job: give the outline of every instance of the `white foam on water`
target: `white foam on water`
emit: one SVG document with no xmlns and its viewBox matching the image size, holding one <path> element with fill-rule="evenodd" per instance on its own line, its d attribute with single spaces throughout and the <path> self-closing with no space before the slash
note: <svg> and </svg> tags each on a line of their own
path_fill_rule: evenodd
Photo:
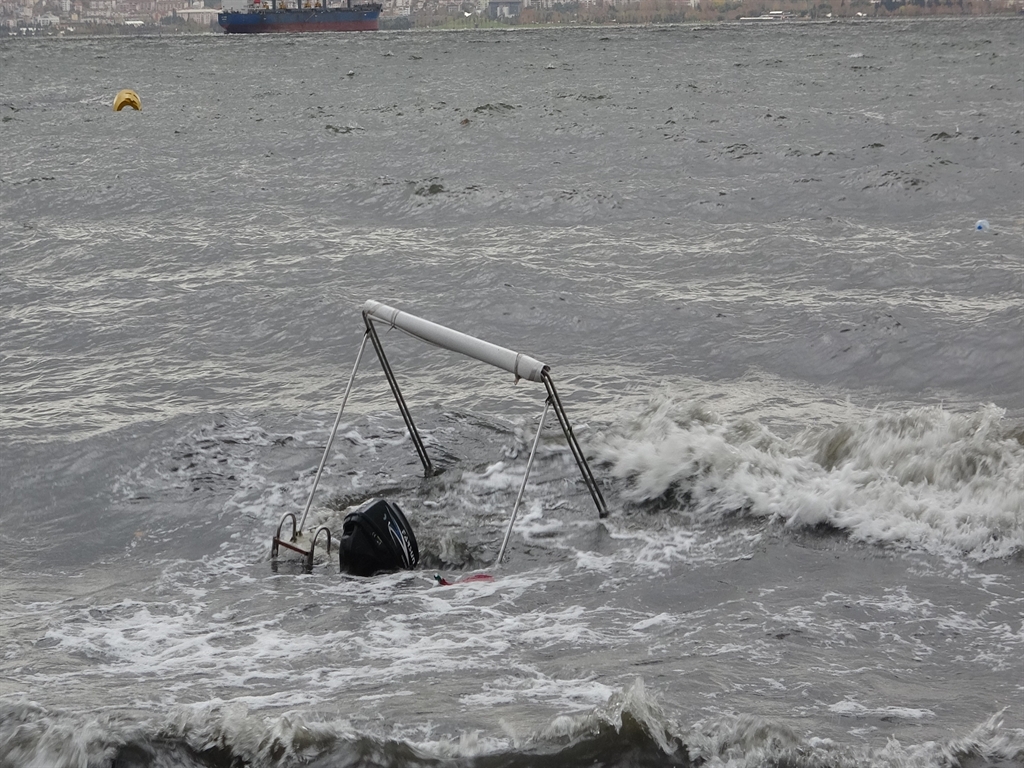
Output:
<svg viewBox="0 0 1024 768">
<path fill-rule="evenodd" d="M 948 765 L 1015 765 L 1024 753 L 1024 729 L 1005 728 L 1002 715 L 997 713 L 962 736 L 955 736 L 944 742 L 930 741 L 907 745 L 892 737 L 880 749 L 860 744 L 844 745 L 830 739 L 813 736 L 803 737 L 786 727 L 751 715 L 734 715 L 696 723 L 685 736 L 691 759 L 701 758 L 701 764 L 718 768 L 759 768 L 765 765 L 788 764 L 842 768 L 931 768 Z M 932 714 L 921 710 L 889 708 L 871 714 L 912 719 L 926 719 Z M 861 710 L 854 701 L 847 707 L 858 716 L 864 716 L 867 710 Z"/>
<path fill-rule="evenodd" d="M 581 606 L 544 604 L 524 613 L 516 605 L 521 596 L 553 577 L 549 569 L 449 587 L 437 586 L 421 572 L 404 572 L 365 580 L 290 576 L 272 577 L 255 598 L 256 603 L 280 604 L 281 590 L 290 596 L 284 611 L 262 610 L 247 615 L 248 606 L 214 609 L 213 602 L 237 580 L 250 581 L 248 573 L 234 571 L 216 558 L 207 566 L 181 562 L 167 578 L 167 587 L 178 595 L 178 580 L 207 581 L 216 573 L 217 591 L 195 589 L 170 601 L 137 599 L 53 612 L 42 640 L 52 651 L 87 661 L 86 669 L 38 670 L 25 678 L 38 684 L 56 684 L 68 674 L 91 679 L 157 684 L 166 696 L 230 697 L 258 706 L 313 706 L 336 701 L 338 697 L 403 688 L 403 682 L 432 675 L 459 676 L 471 672 L 488 681 L 497 669 L 516 672 L 510 683 L 495 682 L 490 690 L 522 685 L 516 696 L 560 703 L 591 702 L 605 690 L 593 680 L 555 679 L 528 662 L 532 654 L 547 649 L 598 645 L 614 641 L 614 630 L 597 629 L 601 624 Z M 306 622 L 301 615 L 304 606 L 337 606 L 343 613 L 327 623 Z M 366 615 L 344 619 L 349 611 Z"/>
<path fill-rule="evenodd" d="M 990 406 L 971 413 L 953 413 L 936 406 L 899 411 L 852 411 L 843 424 L 804 427 L 795 438 L 781 438 L 750 418 L 722 416 L 703 404 L 659 396 L 627 425 L 603 435 L 597 446 L 600 455 L 628 486 L 624 496 L 638 504 L 671 495 L 691 512 L 711 518 L 744 515 L 774 519 L 792 526 L 830 525 L 845 530 L 852 538 L 946 552 L 962 552 L 977 560 L 1008 556 L 1024 548 L 1024 445 L 1000 409 Z"/>
<path fill-rule="evenodd" d="M 469 490 L 479 493 L 489 493 L 517 488 L 522 483 L 522 476 L 525 472 L 525 467 L 521 468 L 509 467 L 503 460 L 487 466 L 482 472 L 463 471 L 462 480 Z"/>
<path fill-rule="evenodd" d="M 586 551 L 576 551 L 575 555 L 577 567 L 583 570 L 597 572 L 608 573 L 612 571 L 616 562 L 614 557 Z"/>
<path fill-rule="evenodd" d="M 869 717 L 908 719 L 917 720 L 935 718 L 935 713 L 929 710 L 890 706 L 878 708 L 870 708 L 854 700 L 846 699 L 828 707 L 828 711 L 840 715 L 864 718 Z"/>
<path fill-rule="evenodd" d="M 481 692 L 460 697 L 460 703 L 471 708 L 507 704 L 542 703 L 555 709 L 575 710 L 597 706 L 606 703 L 614 692 L 613 687 L 587 678 L 554 678 L 540 673 L 528 678 L 520 676 L 499 676 L 487 684 Z"/>
<path fill-rule="evenodd" d="M 762 538 L 760 532 L 741 529 L 725 531 L 713 531 L 693 520 L 679 521 L 679 525 L 663 527 L 655 531 L 631 526 L 628 521 L 617 520 L 614 516 L 600 522 L 610 538 L 625 545 L 613 553 L 604 554 L 582 551 L 573 552 L 579 568 L 610 573 L 626 568 L 632 577 L 642 576 L 649 579 L 656 579 L 671 570 L 674 565 L 686 564 L 690 566 L 750 559 L 751 553 Z"/>
</svg>

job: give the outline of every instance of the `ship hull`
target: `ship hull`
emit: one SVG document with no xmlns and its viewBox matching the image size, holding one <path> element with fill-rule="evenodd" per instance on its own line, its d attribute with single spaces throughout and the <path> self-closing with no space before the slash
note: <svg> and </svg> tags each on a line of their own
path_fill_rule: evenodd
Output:
<svg viewBox="0 0 1024 768">
<path fill-rule="evenodd" d="M 380 9 L 377 7 L 369 9 L 331 9 L 275 10 L 240 12 L 225 12 L 218 15 L 218 23 L 226 33 L 241 33 L 245 34 L 266 33 L 337 32 L 364 31 L 374 31 L 378 29 L 378 20 Z"/>
</svg>

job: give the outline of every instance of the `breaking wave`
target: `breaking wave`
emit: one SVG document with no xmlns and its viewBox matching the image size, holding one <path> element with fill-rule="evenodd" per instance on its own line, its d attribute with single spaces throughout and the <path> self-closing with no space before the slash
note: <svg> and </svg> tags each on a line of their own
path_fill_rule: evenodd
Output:
<svg viewBox="0 0 1024 768">
<path fill-rule="evenodd" d="M 81 715 L 47 710 L 28 701 L 0 708 L 0 766 L 27 768 L 163 768 L 289 768 L 294 765 L 325 768 L 446 766 L 452 768 L 573 768 L 577 766 L 728 766 L 735 768 L 761 766 L 941 768 L 980 764 L 1006 767 L 1024 761 L 1024 730 L 1005 728 L 1001 714 L 948 741 L 904 745 L 893 739 L 882 749 L 837 744 L 833 739 L 805 738 L 784 725 L 751 715 L 729 716 L 684 727 L 671 718 L 640 679 L 612 696 L 608 703 L 589 712 L 558 716 L 537 732 L 486 736 L 474 731 L 449 738 L 384 737 L 358 733 L 347 721 L 313 719 L 296 714 L 257 715 L 242 705 L 211 704 L 179 708 L 160 723 L 134 723 L 110 714 Z"/>
<path fill-rule="evenodd" d="M 610 465 L 613 474 L 626 481 L 625 498 L 636 503 L 669 502 L 699 516 L 711 518 L 739 514 L 778 520 L 790 526 L 832 526 L 859 540 L 906 545 L 933 551 L 956 549 L 978 560 L 1012 556 L 1024 549 L 1024 430 L 1006 423 L 1003 410 L 990 405 L 971 413 L 954 413 L 939 407 L 920 407 L 901 412 L 877 410 L 831 426 L 807 428 L 793 439 L 784 439 L 749 417 L 724 417 L 699 402 L 686 402 L 662 395 L 618 431 L 605 434 L 596 446 L 599 457 Z"/>
</svg>

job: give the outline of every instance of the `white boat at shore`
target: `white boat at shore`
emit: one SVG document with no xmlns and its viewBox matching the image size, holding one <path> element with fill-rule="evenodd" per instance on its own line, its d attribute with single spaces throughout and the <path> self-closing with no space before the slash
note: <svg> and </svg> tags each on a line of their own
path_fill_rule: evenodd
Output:
<svg viewBox="0 0 1024 768">
<path fill-rule="evenodd" d="M 785 11 L 770 11 L 770 12 L 756 16 L 744 17 L 740 17 L 739 21 L 778 21 L 791 20 L 797 18 L 793 13 Z"/>
</svg>

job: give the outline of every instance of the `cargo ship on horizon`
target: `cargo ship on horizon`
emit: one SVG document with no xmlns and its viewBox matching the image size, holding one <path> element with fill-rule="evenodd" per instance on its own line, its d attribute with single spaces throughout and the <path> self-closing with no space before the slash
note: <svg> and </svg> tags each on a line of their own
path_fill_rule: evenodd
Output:
<svg viewBox="0 0 1024 768">
<path fill-rule="evenodd" d="M 225 33 L 274 33 L 371 31 L 377 30 L 381 4 L 374 2 L 354 4 L 349 0 L 343 5 L 331 6 L 328 0 L 301 0 L 290 2 L 286 0 L 250 0 L 244 10 L 225 11 L 218 14 L 218 22 Z"/>
</svg>

